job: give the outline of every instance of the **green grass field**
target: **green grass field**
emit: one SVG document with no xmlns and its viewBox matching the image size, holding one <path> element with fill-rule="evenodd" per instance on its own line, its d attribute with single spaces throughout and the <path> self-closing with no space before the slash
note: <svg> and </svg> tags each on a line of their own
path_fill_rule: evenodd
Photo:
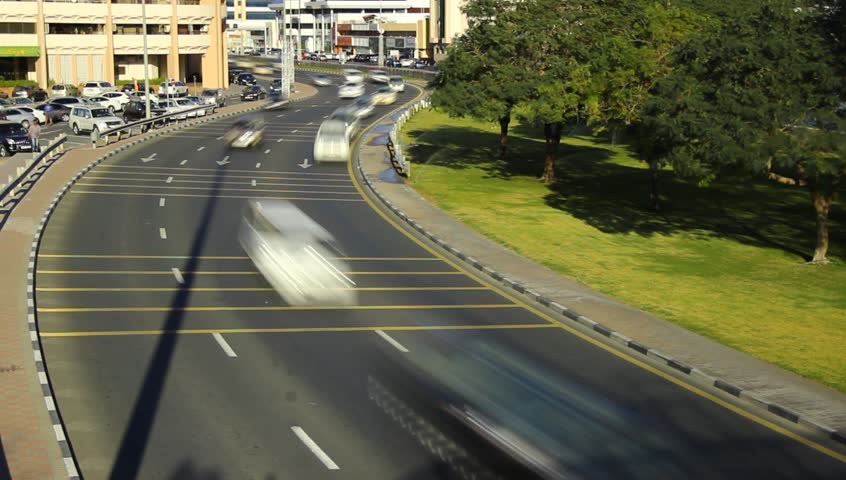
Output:
<svg viewBox="0 0 846 480">
<path fill-rule="evenodd" d="M 497 161 L 498 125 L 450 118 L 439 112 L 422 111 L 404 126 L 403 141 L 414 163 L 412 184 L 419 192 L 464 223 L 517 252 L 601 292 L 725 344 L 846 392 L 846 268 L 841 261 L 825 266 L 804 264 L 812 252 L 815 235 L 813 211 L 806 190 L 762 181 L 725 181 L 703 189 L 675 179 L 670 171 L 662 172 L 663 212 L 649 211 L 649 181 L 647 171 L 624 145 L 611 146 L 607 141 L 587 136 L 563 137 L 557 167 L 558 182 L 549 186 L 538 182 L 543 160 L 543 138 L 541 130 L 517 124 L 511 128 L 511 154 L 508 162 Z M 837 202 L 832 209 L 830 259 L 846 259 L 846 210 Z"/>
</svg>

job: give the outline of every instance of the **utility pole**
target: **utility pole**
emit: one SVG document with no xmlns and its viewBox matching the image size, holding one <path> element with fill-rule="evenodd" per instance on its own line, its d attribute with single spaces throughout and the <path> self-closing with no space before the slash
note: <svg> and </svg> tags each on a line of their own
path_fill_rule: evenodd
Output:
<svg viewBox="0 0 846 480">
<path fill-rule="evenodd" d="M 282 21 L 279 28 L 281 45 L 280 54 L 281 88 L 282 89 L 281 96 L 282 100 L 288 100 L 290 96 L 291 84 L 293 80 L 291 69 L 291 64 L 290 45 L 287 40 L 286 17 L 286 6 L 284 1 L 269 4 L 268 7 L 276 12 L 277 16 L 277 21 Z"/>
<path fill-rule="evenodd" d="M 145 118 L 151 118 L 150 91 L 148 68 L 148 56 L 147 33 L 147 26 L 146 7 L 145 9 L 146 2 L 142 1 L 142 17 L 143 39 L 143 52 L 144 74 L 144 86 L 145 92 L 144 96 L 145 100 Z"/>
</svg>

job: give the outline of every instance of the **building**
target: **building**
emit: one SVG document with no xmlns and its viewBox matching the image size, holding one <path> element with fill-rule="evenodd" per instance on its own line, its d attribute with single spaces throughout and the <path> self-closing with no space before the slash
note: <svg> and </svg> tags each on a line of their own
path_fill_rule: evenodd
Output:
<svg viewBox="0 0 846 480">
<path fill-rule="evenodd" d="M 7 79 L 31 79 L 46 89 L 48 82 L 80 84 L 90 80 L 110 81 L 140 79 L 144 78 L 142 11 L 141 0 L 0 0 L 0 74 Z M 150 78 L 175 78 L 209 87 L 226 87 L 228 83 L 227 67 L 228 52 L 225 46 L 225 6 L 222 0 L 146 0 L 148 74 Z"/>
<path fill-rule="evenodd" d="M 468 27 L 467 16 L 461 11 L 465 0 L 430 0 L 430 31 L 429 39 L 430 57 L 439 60 L 445 56 L 447 47 L 453 42 L 456 37 L 466 31 Z"/>
<path fill-rule="evenodd" d="M 376 15 L 383 19 L 387 37 L 408 37 L 410 32 L 414 32 L 413 50 L 421 52 L 425 57 L 425 49 L 418 46 L 427 44 L 426 24 L 429 14 L 429 0 L 286 0 L 287 22 L 286 27 L 301 51 L 336 52 L 357 50 L 357 53 L 376 53 L 376 46 L 365 40 L 356 40 L 361 44 L 356 48 L 351 43 L 354 37 L 364 37 L 370 34 L 357 35 L 348 33 L 353 29 L 367 29 L 376 27 L 346 27 L 350 25 L 366 25 L 365 16 Z M 230 51 L 243 53 L 246 49 L 280 48 L 279 29 L 275 12 L 268 8 L 268 4 L 277 3 L 281 0 L 227 0 L 227 22 Z M 343 34 L 338 30 L 341 24 L 345 25 Z M 401 46 L 409 43 L 401 41 Z"/>
</svg>

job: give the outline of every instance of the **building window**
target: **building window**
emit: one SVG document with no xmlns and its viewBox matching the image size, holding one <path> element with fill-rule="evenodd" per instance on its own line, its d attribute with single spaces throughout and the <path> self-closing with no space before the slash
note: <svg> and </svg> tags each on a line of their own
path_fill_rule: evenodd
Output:
<svg viewBox="0 0 846 480">
<path fill-rule="evenodd" d="M 143 24 L 120 24 L 114 26 L 114 34 L 123 35 L 141 35 L 143 32 Z M 170 25 L 147 24 L 147 34 L 169 34 L 170 30 Z"/>
<path fill-rule="evenodd" d="M 209 25 L 205 24 L 178 24 L 178 34 L 182 35 L 191 34 L 207 34 Z"/>
<path fill-rule="evenodd" d="M 46 33 L 51 34 L 104 34 L 104 24 L 83 24 L 61 23 L 52 23 L 50 24 L 46 24 Z"/>
<path fill-rule="evenodd" d="M 276 19 L 276 12 L 256 12 L 248 11 L 246 17 L 247 19 L 254 20 L 271 20 Z"/>
<path fill-rule="evenodd" d="M 0 34 L 34 34 L 36 30 L 35 29 L 35 23 L 16 23 L 0 22 Z"/>
</svg>

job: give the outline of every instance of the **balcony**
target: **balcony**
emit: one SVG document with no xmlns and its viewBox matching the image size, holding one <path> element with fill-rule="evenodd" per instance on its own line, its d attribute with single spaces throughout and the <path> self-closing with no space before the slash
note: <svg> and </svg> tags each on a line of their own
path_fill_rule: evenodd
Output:
<svg viewBox="0 0 846 480">
<path fill-rule="evenodd" d="M 206 49 L 210 47 L 211 43 L 210 35 L 204 34 L 183 34 L 178 36 L 179 53 L 204 53 Z"/>
<path fill-rule="evenodd" d="M 36 2 L 32 1 L 3 1 L 0 10 L 0 22 L 35 22 L 37 16 L 38 6 Z"/>
<path fill-rule="evenodd" d="M 143 35 L 127 34 L 115 34 L 113 37 L 114 53 L 119 55 L 136 54 L 143 54 Z M 171 37 L 168 33 L 161 35 L 147 35 L 148 54 L 166 54 L 170 53 Z"/>
<path fill-rule="evenodd" d="M 102 54 L 106 42 L 106 38 L 105 34 L 92 34 L 88 35 L 78 34 L 46 34 L 46 47 L 48 54 L 69 53 L 97 53 Z"/>
<path fill-rule="evenodd" d="M 140 4 L 118 3 L 112 3 L 111 8 L 114 23 L 142 23 L 142 8 Z M 160 24 L 165 23 L 170 23 L 170 19 L 173 11 L 172 6 L 169 4 L 146 4 L 146 10 L 147 22 Z"/>
<path fill-rule="evenodd" d="M 105 23 L 105 19 L 108 11 L 108 6 L 104 3 L 87 3 L 83 6 L 80 6 L 65 2 L 49 2 L 43 4 L 44 19 L 46 23 Z"/>
<path fill-rule="evenodd" d="M 215 14 L 216 5 L 204 5 L 178 4 L 176 10 L 180 23 L 200 23 L 198 22 L 206 23 L 210 22 L 213 18 Z"/>
</svg>

